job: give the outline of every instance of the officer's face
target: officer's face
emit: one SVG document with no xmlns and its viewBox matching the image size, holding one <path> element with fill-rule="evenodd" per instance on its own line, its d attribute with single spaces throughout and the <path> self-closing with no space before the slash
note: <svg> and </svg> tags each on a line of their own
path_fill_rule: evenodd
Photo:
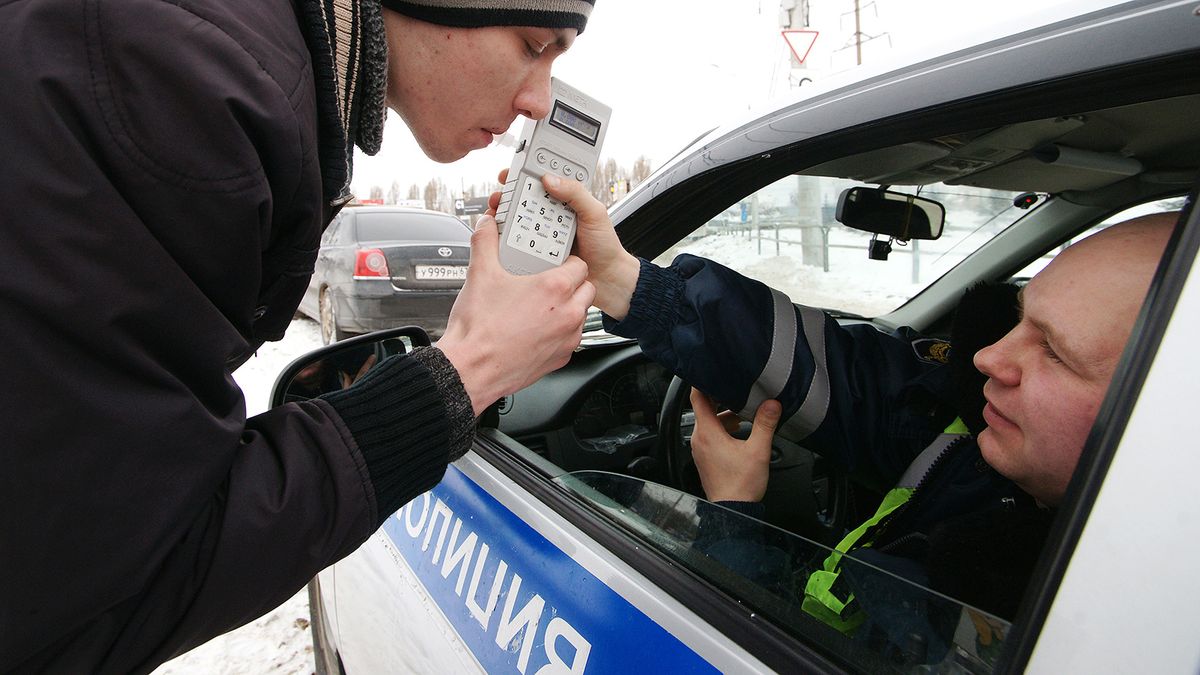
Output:
<svg viewBox="0 0 1200 675">
<path fill-rule="evenodd" d="M 1139 310 L 1165 237 L 1157 230 L 1152 237 L 1140 231 L 1124 237 L 1118 225 L 1063 252 L 1022 290 L 1022 320 L 1006 337 L 975 355 L 975 365 L 989 378 L 984 387 L 986 428 L 978 438 L 985 461 L 1043 503 L 1056 506 L 1063 496 Z"/>
<path fill-rule="evenodd" d="M 451 162 L 492 143 L 494 136 L 504 133 L 519 114 L 539 120 L 548 113 L 550 102 L 551 63 L 573 43 L 577 30 L 522 27 L 451 28 L 421 21 L 384 9 L 389 55 L 387 104 L 406 122 L 425 154 L 438 162 Z"/>
</svg>

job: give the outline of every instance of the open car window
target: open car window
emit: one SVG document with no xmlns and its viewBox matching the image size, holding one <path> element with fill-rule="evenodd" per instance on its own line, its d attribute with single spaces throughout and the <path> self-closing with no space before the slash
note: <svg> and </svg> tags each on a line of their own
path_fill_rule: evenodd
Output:
<svg viewBox="0 0 1200 675">
<path fill-rule="evenodd" d="M 1180 211 L 1184 205 L 1185 197 L 1174 197 L 1148 202 L 1116 213 L 1033 261 L 1020 271 L 1014 275 L 1013 279 L 1018 282 L 1027 281 L 1047 266 L 1055 256 L 1073 243 L 1113 225 L 1134 218 L 1155 213 Z"/>
<path fill-rule="evenodd" d="M 841 572 L 867 617 L 848 637 L 805 611 L 807 579 L 837 553 L 821 544 L 673 488 L 619 474 L 597 471 L 579 471 L 559 476 L 554 480 L 601 508 L 611 518 L 717 588 L 803 640 L 820 645 L 867 672 L 990 672 L 1010 627 L 1009 622 L 894 575 L 851 556 L 839 556 Z"/>
<path fill-rule="evenodd" d="M 655 259 L 656 264 L 667 266 L 679 254 L 688 253 L 708 258 L 788 294 L 793 302 L 823 309 L 839 314 L 872 317 L 887 313 L 908 301 L 958 263 L 1030 211 L 1013 205 L 1018 193 L 959 185 L 936 184 L 920 188 L 900 187 L 892 189 L 937 201 L 945 207 L 946 223 L 938 240 L 895 242 L 887 261 L 868 259 L 868 247 L 872 234 L 844 226 L 834 218 L 839 195 L 847 188 L 864 185 L 855 181 L 815 176 L 789 175 L 730 205 L 722 214 L 704 224 Z"/>
</svg>

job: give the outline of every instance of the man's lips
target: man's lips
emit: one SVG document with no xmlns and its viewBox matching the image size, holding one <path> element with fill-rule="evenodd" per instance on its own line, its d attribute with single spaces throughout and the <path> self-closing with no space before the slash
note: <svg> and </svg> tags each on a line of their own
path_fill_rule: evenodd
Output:
<svg viewBox="0 0 1200 675">
<path fill-rule="evenodd" d="M 1004 415 L 989 401 L 985 406 L 983 410 L 983 416 L 985 421 L 989 427 L 996 428 L 1009 427 L 1014 428 L 1018 427 L 1013 421 Z"/>
<path fill-rule="evenodd" d="M 476 149 L 486 147 L 493 143 L 496 135 L 491 130 L 484 128 L 479 128 L 477 129 L 479 141 L 473 144 Z"/>
</svg>

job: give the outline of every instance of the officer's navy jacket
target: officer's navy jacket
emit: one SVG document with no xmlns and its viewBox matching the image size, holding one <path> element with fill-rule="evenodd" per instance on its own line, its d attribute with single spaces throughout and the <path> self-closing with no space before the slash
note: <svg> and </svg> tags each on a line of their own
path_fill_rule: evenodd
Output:
<svg viewBox="0 0 1200 675">
<path fill-rule="evenodd" d="M 620 323 L 606 317 L 606 327 L 615 334 L 637 338 L 645 353 L 726 407 L 751 420 L 760 402 L 773 397 L 783 405 L 781 434 L 832 461 L 857 480 L 884 491 L 895 485 L 910 464 L 956 417 L 954 389 L 946 363 L 949 344 L 904 328 L 891 335 L 868 323 L 842 325 L 822 311 L 793 304 L 785 295 L 709 260 L 683 254 L 667 269 L 643 261 L 628 315 Z M 852 555 L 959 600 L 1012 620 L 1045 536 L 1049 515 L 1017 486 L 994 471 L 982 459 L 972 437 L 967 436 L 943 453 L 910 501 L 889 523 L 870 549 L 859 549 Z"/>
</svg>

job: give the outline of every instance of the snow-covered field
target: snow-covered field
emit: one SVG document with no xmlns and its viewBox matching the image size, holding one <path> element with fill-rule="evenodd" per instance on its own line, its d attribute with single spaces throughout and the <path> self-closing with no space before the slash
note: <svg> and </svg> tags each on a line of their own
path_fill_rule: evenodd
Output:
<svg viewBox="0 0 1200 675">
<path fill-rule="evenodd" d="M 243 627 L 219 637 L 161 666 L 153 672 L 157 675 L 241 675 L 251 673 L 278 673 L 282 675 L 305 675 L 315 672 L 312 651 L 307 590 L 301 591 L 272 612 Z M 257 354 L 233 374 L 246 395 L 248 416 L 267 410 L 271 390 L 277 374 L 294 359 L 322 345 L 317 323 L 307 319 L 294 319 L 283 341 L 262 345 Z"/>
</svg>

